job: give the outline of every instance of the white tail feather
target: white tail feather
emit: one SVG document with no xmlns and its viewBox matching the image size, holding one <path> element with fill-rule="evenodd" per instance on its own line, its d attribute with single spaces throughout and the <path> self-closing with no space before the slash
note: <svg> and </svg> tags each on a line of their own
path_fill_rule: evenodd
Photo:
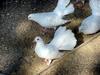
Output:
<svg viewBox="0 0 100 75">
<path fill-rule="evenodd" d="M 66 15 L 74 12 L 74 8 L 73 4 L 70 4 L 64 11 L 63 15 Z"/>
<path fill-rule="evenodd" d="M 70 30 L 68 30 L 70 29 L 66 30 L 66 27 L 59 27 L 55 33 L 53 40 L 49 43 L 49 45 L 53 45 L 55 47 L 59 50 L 72 50 L 75 46 L 77 42 L 76 37 L 75 39 L 74 33 Z"/>
<path fill-rule="evenodd" d="M 54 8 L 54 12 L 61 16 L 63 16 L 71 13 L 75 11 L 74 10 L 73 4 L 68 5 L 70 2 L 70 0 L 58 0 L 58 3 L 55 9 Z M 66 8 L 66 6 L 67 6 L 67 7 Z"/>
<path fill-rule="evenodd" d="M 70 0 L 58 0 L 57 6 L 56 6 L 55 10 L 59 10 L 61 8 L 65 8 L 70 2 Z"/>
<path fill-rule="evenodd" d="M 55 36 L 56 36 L 65 31 L 66 31 L 66 27 L 64 27 L 60 26 L 56 31 L 54 35 Z"/>
</svg>

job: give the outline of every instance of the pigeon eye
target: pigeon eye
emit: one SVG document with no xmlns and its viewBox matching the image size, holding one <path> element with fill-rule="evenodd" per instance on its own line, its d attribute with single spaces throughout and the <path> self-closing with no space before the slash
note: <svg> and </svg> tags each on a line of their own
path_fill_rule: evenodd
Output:
<svg viewBox="0 0 100 75">
<path fill-rule="evenodd" d="M 29 18 L 31 18 L 30 16 Z"/>
<path fill-rule="evenodd" d="M 39 40 L 38 38 L 37 40 Z"/>
</svg>

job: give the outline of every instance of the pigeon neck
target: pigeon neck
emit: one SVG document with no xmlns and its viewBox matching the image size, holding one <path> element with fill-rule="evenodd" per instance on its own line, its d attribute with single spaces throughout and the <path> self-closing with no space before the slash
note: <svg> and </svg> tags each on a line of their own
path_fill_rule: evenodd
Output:
<svg viewBox="0 0 100 75">
<path fill-rule="evenodd" d="M 37 46 L 44 46 L 44 42 L 42 41 L 38 41 L 37 44 Z"/>
<path fill-rule="evenodd" d="M 37 22 L 40 21 L 40 16 L 38 14 L 34 14 L 33 20 Z"/>
</svg>

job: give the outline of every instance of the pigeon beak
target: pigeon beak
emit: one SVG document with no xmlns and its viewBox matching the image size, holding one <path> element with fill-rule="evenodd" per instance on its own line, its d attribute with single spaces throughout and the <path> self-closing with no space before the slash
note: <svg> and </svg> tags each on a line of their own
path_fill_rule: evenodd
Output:
<svg viewBox="0 0 100 75">
<path fill-rule="evenodd" d="M 36 41 L 34 40 L 31 42 L 36 43 Z"/>
<path fill-rule="evenodd" d="M 35 48 L 34 47 L 36 43 L 35 40 L 33 41 L 32 42 L 31 48 Z"/>
<path fill-rule="evenodd" d="M 35 39 L 33 42 L 35 45 L 37 43 Z"/>
<path fill-rule="evenodd" d="M 32 16 L 27 17 L 30 19 L 31 17 Z"/>
<path fill-rule="evenodd" d="M 28 19 L 31 20 L 31 15 L 32 14 L 28 15 Z"/>
</svg>

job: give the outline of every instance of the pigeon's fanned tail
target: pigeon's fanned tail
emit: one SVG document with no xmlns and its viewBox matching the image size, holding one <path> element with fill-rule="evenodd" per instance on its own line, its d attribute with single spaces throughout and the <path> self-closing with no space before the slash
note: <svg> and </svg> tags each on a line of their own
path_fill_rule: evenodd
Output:
<svg viewBox="0 0 100 75">
<path fill-rule="evenodd" d="M 70 2 L 70 0 L 59 0 L 57 6 L 54 10 L 54 12 L 58 14 L 59 16 L 63 16 L 74 12 L 74 8 L 73 4 L 69 4 Z"/>
<path fill-rule="evenodd" d="M 92 14 L 97 15 L 99 15 L 100 17 L 100 0 L 90 0 L 89 3 L 90 7 L 92 10 Z"/>
<path fill-rule="evenodd" d="M 64 11 L 63 15 L 66 15 L 74 12 L 74 8 L 73 4 L 70 4 Z"/>
<path fill-rule="evenodd" d="M 54 38 L 49 44 L 49 45 L 53 45 L 55 47 L 59 50 L 72 50 L 75 46 L 77 42 L 76 37 L 75 39 L 74 33 L 70 30 L 68 30 L 70 29 L 66 30 L 66 27 L 59 27 L 56 31 L 54 37 Z"/>
<path fill-rule="evenodd" d="M 65 31 L 66 31 L 66 27 L 64 27 L 60 26 L 56 31 L 54 35 L 55 36 L 59 35 L 60 34 Z"/>
<path fill-rule="evenodd" d="M 66 38 L 64 38 L 63 42 L 60 46 L 59 44 L 59 50 L 73 50 L 77 43 L 77 41 L 74 34 L 71 30 L 66 30 L 65 34 L 66 36 Z"/>
<path fill-rule="evenodd" d="M 54 9 L 59 9 L 62 5 L 62 8 L 65 8 L 70 2 L 70 0 L 58 0 L 57 7 Z"/>
</svg>

